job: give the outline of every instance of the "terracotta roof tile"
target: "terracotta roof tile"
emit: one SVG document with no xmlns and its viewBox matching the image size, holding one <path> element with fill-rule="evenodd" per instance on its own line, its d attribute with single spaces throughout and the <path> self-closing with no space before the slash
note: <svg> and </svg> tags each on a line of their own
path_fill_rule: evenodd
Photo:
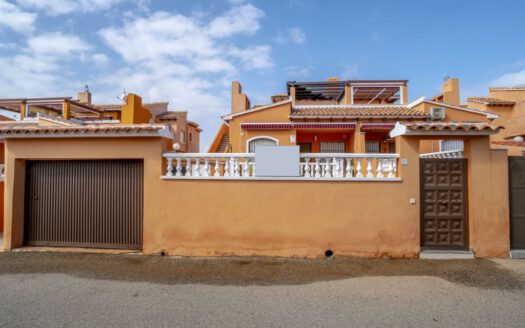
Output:
<svg viewBox="0 0 525 328">
<path fill-rule="evenodd" d="M 177 119 L 177 118 L 187 114 L 187 112 L 185 111 L 169 111 L 156 115 L 156 118 L 160 120 L 173 120 Z"/>
<path fill-rule="evenodd" d="M 513 106 L 516 102 L 497 98 L 489 97 L 470 97 L 466 99 L 468 100 L 467 101 L 479 103 L 488 105 L 493 106 Z"/>
<path fill-rule="evenodd" d="M 14 126 L 0 127 L 0 134 L 5 138 L 20 136 L 38 136 L 61 135 L 72 135 L 76 134 L 86 136 L 122 135 L 127 135 L 131 134 L 136 135 L 144 135 L 146 136 L 156 134 L 165 128 L 165 126 L 159 125 L 152 125 L 143 124 L 139 125 L 120 125 L 110 126 L 106 125 L 64 126 Z"/>
<path fill-rule="evenodd" d="M 306 105 L 302 106 L 294 106 L 292 113 L 291 118 L 341 117 L 355 118 L 364 117 L 387 117 L 391 118 L 408 117 L 427 117 L 428 115 L 421 111 L 409 108 L 410 107 L 395 105 L 391 106 L 385 105 L 380 106 L 366 105 L 352 105 L 348 106 L 336 105 Z"/>
<path fill-rule="evenodd" d="M 405 123 L 402 125 L 406 126 L 407 130 L 414 131 L 496 131 L 503 128 L 502 126 L 493 126 L 486 123 L 476 122 L 456 122 L 436 123 L 419 122 L 415 123 Z"/>
</svg>

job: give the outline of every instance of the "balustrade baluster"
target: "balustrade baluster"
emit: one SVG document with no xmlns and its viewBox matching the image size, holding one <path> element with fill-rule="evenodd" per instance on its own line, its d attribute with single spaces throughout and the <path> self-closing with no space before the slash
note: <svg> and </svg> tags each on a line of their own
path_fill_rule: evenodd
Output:
<svg viewBox="0 0 525 328">
<path fill-rule="evenodd" d="M 205 160 L 204 166 L 203 171 L 204 169 L 203 176 L 207 177 L 210 176 L 210 171 L 209 158 L 206 157 Z"/>
<path fill-rule="evenodd" d="M 243 166 L 243 175 L 244 177 L 248 177 L 250 176 L 249 167 L 249 158 L 247 158 L 246 157 L 245 162 Z"/>
<path fill-rule="evenodd" d="M 317 178 L 321 177 L 321 173 L 320 162 L 319 164 L 320 159 L 319 158 L 315 158 L 315 177 Z"/>
<path fill-rule="evenodd" d="M 376 176 L 378 178 L 382 178 L 384 177 L 383 172 L 383 160 L 379 158 L 376 159 L 377 163 L 377 167 Z"/>
<path fill-rule="evenodd" d="M 173 176 L 172 169 L 173 171 L 173 168 L 172 164 L 173 160 L 172 158 L 167 158 L 167 163 L 168 163 L 167 167 L 167 171 L 166 175 L 169 176 Z"/>
<path fill-rule="evenodd" d="M 239 162 L 239 158 L 235 158 L 234 161 L 234 175 L 235 177 L 239 177 L 240 175 L 239 170 L 240 172 Z"/>
<path fill-rule="evenodd" d="M 357 178 L 363 178 L 362 169 L 362 158 L 357 158 L 356 175 Z"/>
<path fill-rule="evenodd" d="M 330 159 L 326 159 L 325 162 L 324 167 L 325 165 L 325 173 L 324 177 L 327 178 L 331 178 L 331 170 Z"/>
<path fill-rule="evenodd" d="M 201 175 L 200 168 L 200 158 L 196 158 L 196 161 L 195 166 L 192 173 L 193 173 L 193 176 L 199 176 Z"/>
<path fill-rule="evenodd" d="M 182 174 L 182 165 L 181 163 L 182 161 L 180 157 L 177 158 L 176 177 L 177 176 L 181 176 Z"/>
<path fill-rule="evenodd" d="M 185 158 L 186 160 L 186 171 L 185 176 L 191 176 L 191 157 Z"/>
<path fill-rule="evenodd" d="M 305 178 L 310 178 L 310 166 L 309 161 L 310 163 L 310 158 L 306 158 L 305 160 L 304 175 Z"/>
<path fill-rule="evenodd" d="M 352 158 L 347 158 L 346 161 L 346 175 L 344 176 L 348 177 L 352 177 L 352 170 L 351 166 L 352 162 Z"/>
<path fill-rule="evenodd" d="M 230 159 L 226 158 L 225 157 L 224 171 L 224 175 L 225 177 L 229 177 L 230 175 Z"/>
<path fill-rule="evenodd" d="M 214 176 L 216 177 L 220 176 L 220 158 L 216 158 L 215 161 L 215 169 Z"/>
<path fill-rule="evenodd" d="M 372 178 L 373 176 L 373 165 L 372 167 L 373 158 L 369 157 L 367 157 L 367 178 Z"/>
</svg>

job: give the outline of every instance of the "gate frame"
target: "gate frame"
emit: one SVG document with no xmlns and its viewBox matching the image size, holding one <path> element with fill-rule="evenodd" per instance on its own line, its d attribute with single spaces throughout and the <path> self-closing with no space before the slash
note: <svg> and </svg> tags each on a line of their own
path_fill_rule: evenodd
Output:
<svg viewBox="0 0 525 328">
<path fill-rule="evenodd" d="M 512 188 L 511 181 L 512 183 L 511 172 L 511 161 L 514 159 L 521 159 L 525 162 L 525 156 L 508 156 L 508 184 L 509 200 L 508 205 L 509 203 L 509 245 L 511 250 L 525 250 L 525 245 L 521 247 L 515 247 L 513 244 L 513 218 L 512 220 L 513 214 L 512 207 L 513 193 L 511 192 Z"/>
<path fill-rule="evenodd" d="M 469 171 L 468 158 L 419 158 L 419 169 L 420 207 L 420 217 L 419 222 L 420 232 L 419 236 L 420 240 L 419 242 L 421 251 L 430 250 L 457 251 L 470 251 L 470 236 L 469 213 L 469 196 L 468 179 Z M 426 160 L 461 160 L 464 172 L 463 177 L 464 196 L 463 203 L 464 214 L 463 217 L 464 223 L 463 246 L 451 246 L 447 247 L 433 246 L 423 246 L 424 234 L 424 199 L 423 168 L 422 162 Z"/>
</svg>

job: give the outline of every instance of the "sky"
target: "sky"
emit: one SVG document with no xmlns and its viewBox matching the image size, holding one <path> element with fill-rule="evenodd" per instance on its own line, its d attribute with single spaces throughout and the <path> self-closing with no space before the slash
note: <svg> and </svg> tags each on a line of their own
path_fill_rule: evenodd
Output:
<svg viewBox="0 0 525 328">
<path fill-rule="evenodd" d="M 271 95 L 286 92 L 286 81 L 321 81 L 334 75 L 344 79 L 409 79 L 409 100 L 438 94 L 445 75 L 460 78 L 462 97 L 486 94 L 488 86 L 508 86 L 525 85 L 525 1 L 457 0 L 423 1 L 274 0 L 0 0 L 0 98 L 74 96 L 88 84 L 95 103 L 115 103 L 123 90 L 141 95 L 144 102 L 169 101 L 170 110 L 188 110 L 190 119 L 199 123 L 204 130 L 201 136 L 201 150 L 206 150 L 221 123 L 220 116 L 230 112 L 231 80 L 240 81 L 253 104 L 269 103 Z"/>
</svg>

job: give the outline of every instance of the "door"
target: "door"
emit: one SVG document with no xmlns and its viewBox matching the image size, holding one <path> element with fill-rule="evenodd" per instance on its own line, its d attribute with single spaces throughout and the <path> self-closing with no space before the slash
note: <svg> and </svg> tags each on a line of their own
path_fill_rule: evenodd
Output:
<svg viewBox="0 0 525 328">
<path fill-rule="evenodd" d="M 432 249 L 468 249 L 467 222 L 468 207 L 467 192 L 467 159 L 440 159 L 430 158 L 420 160 L 421 211 L 421 248 Z"/>
<path fill-rule="evenodd" d="M 142 249 L 143 187 L 143 162 L 135 160 L 73 160 L 71 161 L 26 161 L 26 170 L 24 244 L 36 246 L 53 246 L 109 248 Z"/>
<path fill-rule="evenodd" d="M 525 249 L 525 157 L 509 157 L 509 181 L 510 211 L 510 215 L 511 249 Z"/>
</svg>

